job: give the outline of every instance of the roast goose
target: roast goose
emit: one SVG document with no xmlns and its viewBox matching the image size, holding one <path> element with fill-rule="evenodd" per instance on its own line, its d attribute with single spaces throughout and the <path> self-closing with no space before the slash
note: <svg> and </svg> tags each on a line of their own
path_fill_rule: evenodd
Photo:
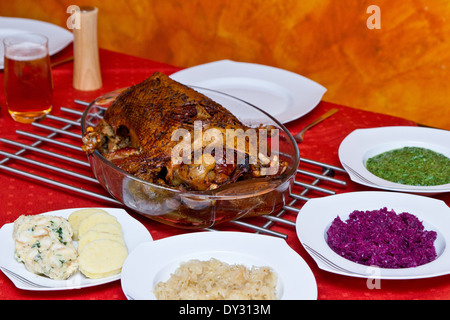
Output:
<svg viewBox="0 0 450 320">
<path fill-rule="evenodd" d="M 105 112 L 103 120 L 95 127 L 87 128 L 83 140 L 83 150 L 89 154 L 97 150 L 109 161 L 126 172 L 146 181 L 178 189 L 200 191 L 215 189 L 238 180 L 259 178 L 264 176 L 261 169 L 276 168 L 271 174 L 281 174 L 286 168 L 283 163 L 278 163 L 277 155 L 263 154 L 259 153 L 255 161 L 250 161 L 249 145 L 243 149 L 238 147 L 235 138 L 231 144 L 227 141 L 221 144 L 222 148 L 220 153 L 216 149 L 208 153 L 201 152 L 194 155 L 195 147 L 200 147 L 202 151 L 213 141 L 225 140 L 227 129 L 246 131 L 250 128 L 241 123 L 232 113 L 216 102 L 195 90 L 179 83 L 158 71 L 142 82 L 124 90 Z M 177 140 L 172 137 L 175 131 L 189 133 L 192 157 L 173 162 L 173 149 L 180 146 L 181 137 Z M 216 140 L 205 141 L 204 137 L 199 141 L 195 140 L 195 129 L 199 129 L 203 132 L 214 132 L 220 134 Z M 240 153 L 244 161 L 236 161 Z M 260 128 L 256 131 L 260 140 Z M 226 161 L 227 157 L 232 157 L 233 161 Z"/>
</svg>

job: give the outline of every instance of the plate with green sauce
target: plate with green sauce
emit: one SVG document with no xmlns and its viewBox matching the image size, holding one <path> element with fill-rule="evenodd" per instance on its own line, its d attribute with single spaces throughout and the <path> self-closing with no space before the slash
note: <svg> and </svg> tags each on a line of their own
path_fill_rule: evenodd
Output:
<svg viewBox="0 0 450 320">
<path fill-rule="evenodd" d="M 342 142 L 339 149 L 339 156 L 341 163 L 348 173 L 353 181 L 364 185 L 380 189 L 417 193 L 434 193 L 450 192 L 450 131 L 432 128 L 400 126 L 396 127 L 386 127 L 363 129 L 358 129 L 349 134 Z"/>
</svg>

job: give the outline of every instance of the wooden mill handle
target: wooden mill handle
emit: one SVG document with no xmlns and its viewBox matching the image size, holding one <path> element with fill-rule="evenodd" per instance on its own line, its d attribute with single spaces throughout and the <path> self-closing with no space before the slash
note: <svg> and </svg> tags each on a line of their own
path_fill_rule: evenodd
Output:
<svg viewBox="0 0 450 320">
<path fill-rule="evenodd" d="M 102 80 L 100 67 L 97 32 L 97 26 L 98 8 L 94 7 L 80 7 L 80 28 L 73 30 L 74 38 L 74 63 L 73 86 L 76 89 L 86 91 L 96 90 L 102 87 Z"/>
</svg>

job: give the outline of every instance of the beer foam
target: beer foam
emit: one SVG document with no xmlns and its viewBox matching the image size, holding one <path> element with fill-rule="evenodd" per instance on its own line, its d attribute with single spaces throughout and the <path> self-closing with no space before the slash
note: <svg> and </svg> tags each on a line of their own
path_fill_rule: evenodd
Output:
<svg viewBox="0 0 450 320">
<path fill-rule="evenodd" d="M 40 59 L 45 58 L 47 54 L 47 50 L 45 46 L 38 44 L 30 42 L 22 42 L 24 43 L 15 44 L 8 47 L 5 54 L 8 59 L 19 61 L 27 61 Z"/>
</svg>

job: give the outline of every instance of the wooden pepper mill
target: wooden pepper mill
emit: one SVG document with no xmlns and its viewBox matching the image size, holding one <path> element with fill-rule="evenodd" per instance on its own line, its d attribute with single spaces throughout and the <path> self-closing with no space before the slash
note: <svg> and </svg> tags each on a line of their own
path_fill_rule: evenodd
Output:
<svg viewBox="0 0 450 320">
<path fill-rule="evenodd" d="M 98 8 L 87 6 L 80 6 L 80 27 L 73 30 L 74 38 L 74 61 L 73 88 L 84 91 L 90 91 L 100 89 L 102 86 L 102 80 L 100 68 L 99 54 L 97 34 L 97 26 Z"/>
</svg>

